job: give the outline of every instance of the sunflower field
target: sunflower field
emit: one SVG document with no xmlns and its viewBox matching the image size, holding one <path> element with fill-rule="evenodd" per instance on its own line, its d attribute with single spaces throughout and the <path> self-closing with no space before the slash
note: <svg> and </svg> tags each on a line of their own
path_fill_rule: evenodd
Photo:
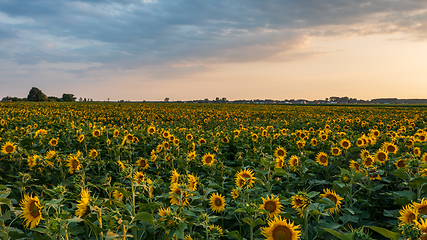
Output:
<svg viewBox="0 0 427 240">
<path fill-rule="evenodd" d="M 345 239 L 427 239 L 427 112 L 424 106 L 308 106 L 245 104 L 126 103 L 22 103 L 0 103 L 0 239 L 11 239 L 250 239 Z"/>
</svg>

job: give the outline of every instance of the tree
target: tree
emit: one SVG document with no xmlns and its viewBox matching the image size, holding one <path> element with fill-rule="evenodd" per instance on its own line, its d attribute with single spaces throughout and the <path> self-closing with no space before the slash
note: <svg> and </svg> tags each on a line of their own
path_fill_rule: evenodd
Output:
<svg viewBox="0 0 427 240">
<path fill-rule="evenodd" d="M 39 89 L 36 87 L 32 87 L 32 88 L 29 93 L 27 99 L 29 101 L 33 101 L 37 102 L 42 101 L 47 101 L 48 99 L 46 95 Z"/>
<path fill-rule="evenodd" d="M 164 100 L 164 102 L 169 102 L 169 98 L 167 96 Z"/>
<path fill-rule="evenodd" d="M 67 102 L 74 102 L 76 99 L 73 94 L 68 94 L 64 93 L 62 96 L 62 101 Z"/>
</svg>

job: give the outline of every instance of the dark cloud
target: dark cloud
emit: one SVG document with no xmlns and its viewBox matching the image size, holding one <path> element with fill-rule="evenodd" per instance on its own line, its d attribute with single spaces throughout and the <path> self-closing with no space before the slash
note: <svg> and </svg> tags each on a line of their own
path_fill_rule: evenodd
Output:
<svg viewBox="0 0 427 240">
<path fill-rule="evenodd" d="M 255 61 L 276 56 L 296 48 L 310 36 L 333 36 L 351 34 L 365 35 L 401 32 L 409 34 L 420 41 L 427 37 L 427 1 L 407 0 L 358 1 L 350 0 L 291 0 L 287 1 L 269 0 L 238 0 L 234 1 L 222 0 L 212 1 L 190 0 L 160 0 L 154 1 L 128 0 L 124 1 L 110 0 L 75 1 L 67 0 L 0 0 L 0 12 L 10 19 L 20 19 L 19 23 L 3 23 L 0 16 L 0 40 L 6 43 L 0 47 L 1 56 L 21 64 L 33 64 L 41 62 L 74 62 L 101 63 L 107 68 L 130 68 L 195 61 L 202 65 L 217 62 L 236 62 Z"/>
</svg>

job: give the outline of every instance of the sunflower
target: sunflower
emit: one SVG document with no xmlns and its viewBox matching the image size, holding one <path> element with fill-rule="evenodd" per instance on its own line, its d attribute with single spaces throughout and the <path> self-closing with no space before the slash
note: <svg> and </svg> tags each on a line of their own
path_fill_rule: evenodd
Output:
<svg viewBox="0 0 427 240">
<path fill-rule="evenodd" d="M 131 142 L 134 140 L 134 136 L 133 135 L 128 133 L 125 137 L 124 140 Z"/>
<path fill-rule="evenodd" d="M 374 157 L 376 161 L 377 161 L 382 164 L 385 163 L 385 162 L 388 158 L 388 156 L 387 152 L 386 152 L 381 149 L 379 149 L 375 155 Z"/>
<path fill-rule="evenodd" d="M 224 137 L 220 140 L 224 143 L 229 143 L 229 141 L 228 137 Z"/>
<path fill-rule="evenodd" d="M 235 179 L 235 185 L 240 188 L 244 188 L 246 184 L 246 179 L 241 176 L 237 176 Z"/>
<path fill-rule="evenodd" d="M 398 161 L 394 163 L 398 170 L 399 169 L 403 167 L 405 167 L 408 165 L 406 164 L 405 163 L 406 159 L 402 159 L 398 160 Z"/>
<path fill-rule="evenodd" d="M 113 137 L 116 138 L 118 137 L 120 132 L 116 129 L 113 131 Z"/>
<path fill-rule="evenodd" d="M 195 177 L 195 176 L 191 174 L 187 174 L 187 177 L 189 185 L 188 187 L 193 191 L 197 191 L 197 187 L 198 181 L 197 177 Z"/>
<path fill-rule="evenodd" d="M 288 161 L 288 164 L 292 167 L 298 167 L 299 165 L 299 159 L 296 155 L 292 155 Z"/>
<path fill-rule="evenodd" d="M 364 149 L 362 151 L 361 149 L 360 158 L 363 159 L 364 159 L 370 154 L 368 150 Z"/>
<path fill-rule="evenodd" d="M 113 198 L 117 200 L 121 200 L 123 199 L 123 195 L 120 191 L 116 190 L 114 190 L 113 193 Z"/>
<path fill-rule="evenodd" d="M 82 164 L 81 166 L 80 162 L 76 156 L 70 156 L 68 160 L 68 162 L 67 166 L 69 167 L 69 171 L 71 174 L 76 170 L 80 170 L 82 168 Z"/>
<path fill-rule="evenodd" d="M 268 194 L 266 199 L 262 197 L 260 198 L 264 201 L 262 202 L 264 203 L 260 204 L 260 208 L 269 212 L 267 216 L 268 218 L 272 218 L 278 215 L 283 207 L 279 201 L 279 197 L 274 198 L 274 195 L 268 196 Z"/>
<path fill-rule="evenodd" d="M 422 214 L 427 215 L 427 199 L 423 198 L 420 203 L 413 203 L 414 208 L 417 209 L 420 214 Z"/>
<path fill-rule="evenodd" d="M 89 151 L 89 156 L 92 158 L 96 158 L 98 155 L 98 153 L 96 149 L 93 149 Z"/>
<path fill-rule="evenodd" d="M 251 188 L 255 182 L 256 178 L 254 177 L 254 173 L 253 171 L 249 169 L 246 169 L 242 170 L 242 169 L 238 172 L 237 172 L 235 176 L 237 180 L 240 177 L 244 179 L 245 181 L 246 188 Z"/>
<path fill-rule="evenodd" d="M 164 149 L 169 149 L 170 146 L 169 142 L 165 141 L 162 143 L 162 145 Z"/>
<path fill-rule="evenodd" d="M 281 239 L 290 240 L 297 240 L 301 234 L 301 232 L 299 229 L 299 225 L 294 226 L 294 222 L 291 221 L 286 219 L 287 218 L 283 219 L 279 216 L 277 216 L 272 219 L 268 221 L 268 227 L 262 228 L 262 232 L 261 232 L 266 238 L 266 240 L 283 240 Z"/>
<path fill-rule="evenodd" d="M 340 146 L 345 149 L 349 149 L 351 147 L 351 143 L 350 141 L 346 139 L 342 139 L 340 143 Z"/>
<path fill-rule="evenodd" d="M 377 171 L 377 167 L 373 167 L 375 168 L 368 169 L 366 173 L 366 177 L 370 179 L 371 180 L 381 180 L 381 177 Z"/>
<path fill-rule="evenodd" d="M 27 163 L 28 163 L 28 167 L 31 168 L 35 167 L 37 164 L 37 160 L 41 158 L 39 157 L 41 156 L 35 155 L 31 156 L 28 156 Z"/>
<path fill-rule="evenodd" d="M 49 142 L 50 145 L 54 147 L 57 146 L 58 142 L 58 139 L 56 138 L 52 138 Z"/>
<path fill-rule="evenodd" d="M 168 131 L 163 131 L 162 135 L 164 138 L 168 138 L 170 134 Z"/>
<path fill-rule="evenodd" d="M 274 157 L 275 156 L 279 158 L 285 158 L 287 153 L 287 151 L 281 147 L 279 145 L 278 149 L 277 147 L 274 153 Z"/>
<path fill-rule="evenodd" d="M 359 147 L 361 147 L 365 146 L 366 140 L 363 138 L 358 138 L 356 141 L 356 145 Z"/>
<path fill-rule="evenodd" d="M 45 159 L 53 159 L 56 154 L 57 156 L 57 153 L 56 152 L 52 150 L 48 150 L 45 155 Z"/>
<path fill-rule="evenodd" d="M 420 240 L 427 240 L 427 236 L 426 237 L 425 235 L 427 235 L 427 223 L 427 219 L 420 218 L 420 221 L 416 220 L 414 220 L 415 223 L 417 227 L 421 232 L 421 234 L 425 234 L 424 235 L 424 236 L 420 237 Z"/>
<path fill-rule="evenodd" d="M 1 149 L 1 152 L 5 154 L 11 154 L 15 153 L 16 149 L 16 144 L 8 141 L 4 144 L 3 145 Z"/>
<path fill-rule="evenodd" d="M 251 134 L 252 141 L 256 142 L 258 138 L 258 135 L 254 133 Z"/>
<path fill-rule="evenodd" d="M 140 183 L 144 182 L 145 178 L 145 175 L 141 172 L 138 171 L 134 173 L 133 177 L 134 181 L 138 183 L 138 184 L 142 184 Z"/>
<path fill-rule="evenodd" d="M 304 147 L 306 143 L 304 140 L 300 140 L 296 142 L 298 148 L 300 149 Z"/>
<path fill-rule="evenodd" d="M 331 190 L 327 188 L 323 190 L 324 194 L 321 194 L 320 197 L 323 198 L 327 198 L 335 203 L 335 207 L 330 208 L 328 209 L 329 213 L 333 214 L 338 212 L 340 207 L 341 207 L 341 200 L 343 200 L 343 198 L 336 194 L 335 191 Z"/>
<path fill-rule="evenodd" d="M 400 210 L 399 211 L 400 217 L 398 217 L 398 221 L 399 220 L 402 222 L 398 225 L 403 225 L 407 223 L 413 223 L 415 219 L 416 221 L 417 219 L 419 214 L 418 209 L 414 208 L 414 206 L 410 204 L 405 206 Z"/>
<path fill-rule="evenodd" d="M 126 168 L 123 162 L 119 160 L 118 159 L 117 164 L 118 164 L 120 169 L 121 169 L 122 172 L 125 171 L 125 167 Z"/>
<path fill-rule="evenodd" d="M 373 164 L 375 161 L 374 157 L 373 157 L 370 155 L 369 155 L 364 159 L 363 164 L 364 166 L 368 168 L 373 166 Z"/>
<path fill-rule="evenodd" d="M 317 139 L 313 138 L 310 140 L 312 146 L 317 146 L 318 142 Z"/>
<path fill-rule="evenodd" d="M 209 198 L 210 202 L 210 206 L 211 210 L 218 213 L 224 211 L 225 209 L 225 200 L 224 196 L 221 196 L 221 194 L 215 193 Z"/>
<path fill-rule="evenodd" d="M 423 163 L 427 163 L 427 153 L 424 153 L 421 157 L 421 159 Z"/>
<path fill-rule="evenodd" d="M 187 161 L 195 160 L 196 156 L 197 156 L 196 151 L 192 151 L 188 153 L 187 156 Z"/>
<path fill-rule="evenodd" d="M 285 160 L 282 158 L 278 157 L 274 160 L 276 160 L 276 168 L 282 168 L 284 165 Z"/>
<path fill-rule="evenodd" d="M 193 135 L 191 134 L 187 134 L 186 136 L 186 140 L 190 141 L 193 140 Z"/>
<path fill-rule="evenodd" d="M 320 165 L 327 166 L 328 164 L 328 155 L 324 152 L 319 152 L 316 156 L 316 163 L 317 161 Z"/>
<path fill-rule="evenodd" d="M 201 162 L 202 160 L 203 165 L 212 165 L 215 161 L 215 155 L 213 154 L 208 153 L 203 156 Z"/>
<path fill-rule="evenodd" d="M 382 146 L 382 147 L 386 152 L 395 154 L 396 152 L 397 154 L 398 148 L 394 143 L 390 142 L 384 142 Z"/>
<path fill-rule="evenodd" d="M 304 209 L 307 205 L 307 200 L 304 195 L 301 194 L 297 194 L 297 195 L 291 197 L 292 199 L 292 203 L 291 201 L 292 208 L 297 209 Z"/>
<path fill-rule="evenodd" d="M 145 159 L 140 157 L 138 161 L 137 162 L 138 166 L 142 168 L 142 169 L 146 169 L 150 167 L 148 161 Z"/>
<path fill-rule="evenodd" d="M 42 215 L 41 209 L 42 209 L 39 198 L 36 196 L 33 197 L 32 195 L 26 194 L 20 204 L 21 208 L 23 212 L 22 212 L 20 217 L 24 219 L 25 224 L 25 228 L 26 227 L 30 226 L 30 228 L 34 228 L 39 224 L 40 220 L 43 220 Z"/>
<path fill-rule="evenodd" d="M 179 179 L 180 175 L 175 169 L 172 171 L 172 176 L 170 177 L 171 183 L 171 184 L 176 183 L 174 184 L 178 184 Z"/>
<path fill-rule="evenodd" d="M 82 133 L 80 136 L 79 134 L 78 141 L 81 143 L 84 139 L 85 137 Z"/>
<path fill-rule="evenodd" d="M 239 197 L 239 190 L 237 189 L 232 189 L 231 194 L 232 198 L 235 199 Z"/>
<path fill-rule="evenodd" d="M 331 153 L 332 155 L 337 156 L 341 155 L 341 149 L 337 147 L 332 147 L 331 149 Z"/>
<path fill-rule="evenodd" d="M 413 151 L 414 155 L 418 157 L 421 156 L 421 149 L 419 147 L 415 147 Z"/>
<path fill-rule="evenodd" d="M 83 189 L 82 190 L 81 194 L 81 199 L 78 201 L 77 208 L 75 215 L 80 218 L 87 212 L 90 199 L 90 197 L 89 190 Z"/>
<path fill-rule="evenodd" d="M 199 144 L 202 145 L 202 144 L 206 144 L 206 140 L 204 138 L 200 138 L 199 140 Z"/>
<path fill-rule="evenodd" d="M 155 133 L 156 132 L 156 128 L 154 126 L 150 126 L 149 128 L 148 126 L 147 133 L 151 135 Z"/>
<path fill-rule="evenodd" d="M 158 213 L 161 217 L 159 220 L 162 221 L 167 220 L 164 218 L 171 214 L 171 208 L 169 207 L 165 209 L 166 208 L 163 207 L 159 208 Z"/>
<path fill-rule="evenodd" d="M 94 137 L 99 137 L 101 135 L 101 131 L 98 129 L 96 129 L 92 131 L 93 138 Z"/>
<path fill-rule="evenodd" d="M 171 192 L 169 192 L 171 200 L 170 201 L 171 205 L 177 205 L 184 206 L 188 204 L 188 198 L 187 198 L 189 194 L 185 190 L 186 186 L 176 184 L 172 184 L 170 187 Z"/>
<path fill-rule="evenodd" d="M 180 141 L 179 139 L 174 139 L 173 142 L 174 145 L 177 146 L 179 145 Z"/>
<path fill-rule="evenodd" d="M 220 226 L 214 225 L 210 225 L 208 229 L 209 234 L 219 236 L 217 237 L 221 237 L 223 234 L 223 230 Z"/>
</svg>

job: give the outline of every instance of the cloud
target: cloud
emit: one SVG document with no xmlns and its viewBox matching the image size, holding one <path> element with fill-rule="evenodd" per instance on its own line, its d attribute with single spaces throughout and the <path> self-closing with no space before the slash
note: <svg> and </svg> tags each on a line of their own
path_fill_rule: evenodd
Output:
<svg viewBox="0 0 427 240">
<path fill-rule="evenodd" d="M 426 20 L 427 16 L 427 2 L 414 0 L 355 1 L 351 0 L 300 0 L 278 1 L 238 0 L 234 1 L 166 0 L 149 1 L 131 0 L 121 1 L 111 0 L 74 1 L 70 0 L 0 0 L 0 55 L 4 58 L 20 64 L 59 63 L 87 63 L 90 68 L 74 70 L 76 74 L 84 74 L 88 72 L 116 69 L 152 68 L 154 75 L 159 75 L 163 66 L 188 66 L 192 69 L 206 69 L 207 65 L 222 62 L 246 62 L 267 60 L 271 59 L 289 61 L 291 57 L 306 56 L 307 41 L 314 37 L 331 37 L 355 35 L 406 33 L 410 37 L 417 40 L 425 40 L 427 36 Z M 303 54 L 294 54 L 297 49 L 302 49 Z"/>
</svg>

